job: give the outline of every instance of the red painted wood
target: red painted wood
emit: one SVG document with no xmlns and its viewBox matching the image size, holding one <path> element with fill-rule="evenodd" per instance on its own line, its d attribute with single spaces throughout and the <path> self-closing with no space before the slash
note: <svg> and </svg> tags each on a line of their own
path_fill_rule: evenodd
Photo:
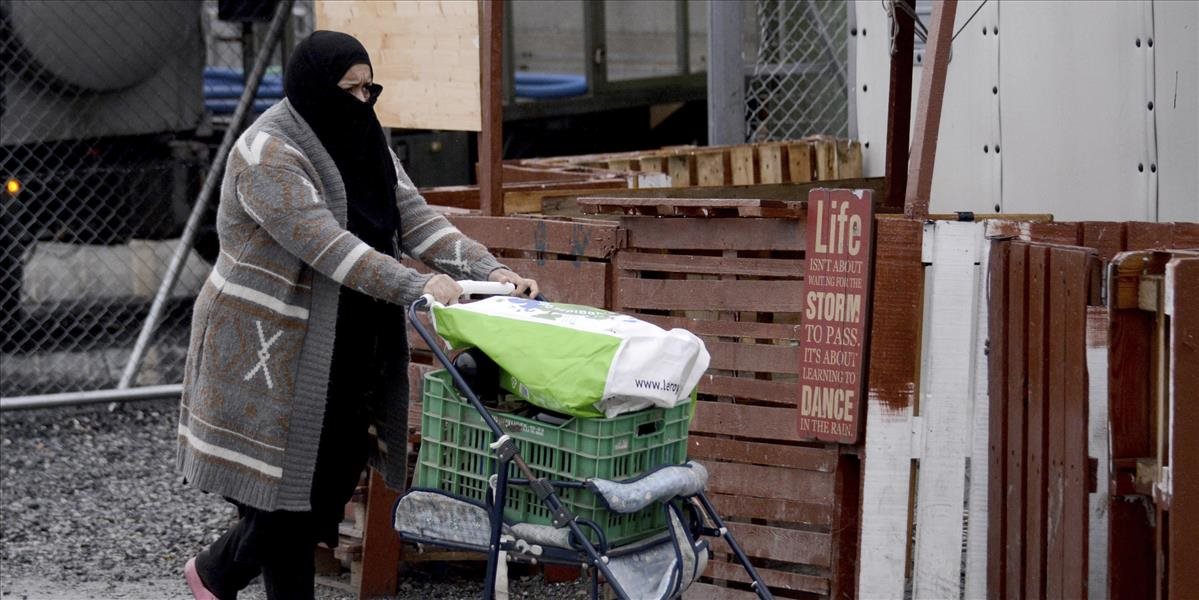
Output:
<svg viewBox="0 0 1199 600">
<path fill-rule="evenodd" d="M 1007 533 L 1005 517 L 1006 461 L 1006 419 L 1008 355 L 1007 351 L 1008 327 L 1006 298 L 1009 273 L 1009 256 L 1012 244 L 1007 241 L 992 242 L 989 270 L 989 289 L 993 301 L 989 302 L 988 328 L 989 404 L 988 503 L 988 600 L 997 600 L 1005 597 L 1006 584 L 1005 571 L 1005 542 Z"/>
<path fill-rule="evenodd" d="M 1008 384 L 1006 408 L 1006 460 L 1004 521 L 1006 525 L 1005 561 L 1007 598 L 1018 598 L 1023 586 L 1024 548 L 1023 515 L 1024 501 L 1024 462 L 1026 423 L 1025 418 L 1027 351 L 1026 327 L 1032 307 L 1027 304 L 1028 254 L 1028 243 L 1012 243 L 1010 248 L 1006 298 L 1007 304 L 1007 378 Z"/>
<path fill-rule="evenodd" d="M 690 218 L 674 219 L 660 219 L 649 217 L 622 218 L 621 225 L 628 229 L 628 247 L 632 249 L 715 250 L 770 250 L 803 252 L 805 245 L 805 221 L 797 219 L 719 218 L 711 219 Z"/>
<path fill-rule="evenodd" d="M 876 255 L 874 285 L 874 302 L 872 311 L 869 386 L 869 393 L 888 406 L 897 409 L 911 406 L 914 396 L 920 356 L 918 341 L 921 336 L 924 268 L 921 259 L 923 225 L 919 221 L 895 219 L 876 219 Z"/>
<path fill-rule="evenodd" d="M 397 588 L 398 572 L 401 550 L 399 538 L 392 525 L 392 509 L 398 496 L 397 492 L 388 488 L 383 479 L 375 470 L 371 469 L 366 510 L 366 522 L 363 535 L 362 573 L 358 593 L 360 598 L 369 598 L 394 595 Z"/>
<path fill-rule="evenodd" d="M 473 215 L 451 215 L 449 219 L 463 234 L 485 245 L 490 249 L 508 249 L 559 254 L 592 258 L 610 258 L 623 244 L 623 235 L 616 223 L 591 219 L 576 219 L 570 220 L 527 217 L 489 217 Z"/>
<path fill-rule="evenodd" d="M 803 281 L 774 280 L 734 281 L 702 280 L 636 279 L 622 277 L 617 280 L 617 309 L 699 310 L 788 312 L 797 313 L 803 311 Z"/>
<path fill-rule="evenodd" d="M 1167 573 L 1167 591 L 1170 598 L 1184 598 L 1199 591 L 1199 569 L 1194 568 L 1194 545 L 1199 538 L 1199 369 L 1194 367 L 1199 364 L 1199 258 L 1177 260 L 1173 267 L 1173 297 L 1175 301 L 1171 318 L 1171 433 L 1174 446 L 1171 454 L 1172 490 L 1168 528 L 1169 555 Z"/>
<path fill-rule="evenodd" d="M 1054 598 L 1066 597 L 1067 591 L 1063 584 L 1066 548 L 1063 526 L 1064 512 L 1064 491 L 1062 486 L 1065 472 L 1065 406 L 1067 378 L 1065 361 L 1067 345 L 1065 315 L 1058 303 L 1066 294 L 1066 288 L 1070 283 L 1062 263 L 1051 251 L 1049 262 L 1049 274 L 1048 285 L 1050 301 L 1047 346 L 1048 404 L 1047 499 L 1046 522 L 1046 596 Z"/>
<path fill-rule="evenodd" d="M 1169 249 L 1173 247 L 1174 224 L 1166 223 L 1129 222 L 1127 226 L 1127 250 L 1146 250 Z"/>
<path fill-rule="evenodd" d="M 1110 260 L 1117 254 L 1125 249 L 1126 241 L 1125 223 L 1116 222 L 1082 222 L 1082 246 L 1096 249 L 1100 257 L 1106 261 Z"/>
<path fill-rule="evenodd" d="M 1049 295 L 1047 287 L 1048 248 L 1034 244 L 1029 250 L 1028 275 L 1029 318 L 1027 327 L 1028 349 L 1028 391 L 1025 475 L 1026 496 L 1024 529 L 1025 535 L 1025 580 L 1022 592 L 1025 598 L 1041 598 L 1045 596 L 1045 575 L 1046 553 L 1045 541 L 1046 513 L 1046 485 L 1048 445 L 1048 380 L 1046 372 Z"/>
<path fill-rule="evenodd" d="M 1089 254 L 1082 250 L 1053 249 L 1053 264 L 1064 274 L 1066 285 L 1057 310 L 1064 312 L 1064 384 L 1063 409 L 1064 424 L 1063 439 L 1063 520 L 1061 525 L 1063 549 L 1063 590 L 1067 597 L 1083 599 L 1087 598 L 1088 514 L 1087 479 L 1086 472 L 1089 462 L 1087 452 L 1088 425 L 1087 412 L 1087 375 L 1085 355 L 1087 290 L 1090 275 Z"/>
</svg>

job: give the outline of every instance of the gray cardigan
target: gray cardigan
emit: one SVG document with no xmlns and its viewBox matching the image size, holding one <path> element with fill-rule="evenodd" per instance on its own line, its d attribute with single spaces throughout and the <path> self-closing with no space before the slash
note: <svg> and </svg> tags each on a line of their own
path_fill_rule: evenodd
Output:
<svg viewBox="0 0 1199 600">
<path fill-rule="evenodd" d="M 185 479 L 202 489 L 263 510 L 308 510 L 311 484 L 324 413 L 340 287 L 346 286 L 403 306 L 417 298 L 429 278 L 372 249 L 346 230 L 346 193 L 337 168 L 310 128 L 286 100 L 269 109 L 239 138 L 226 163 L 217 220 L 221 252 L 195 303 L 178 430 L 178 465 Z M 401 245 L 403 252 L 458 279 L 484 279 L 500 265 L 483 246 L 466 238 L 443 217 L 430 210 L 396 160 L 398 181 L 396 196 L 402 219 Z M 407 386 L 404 356 L 387 377 L 387 394 L 368 410 L 379 451 L 371 459 L 391 487 L 402 488 L 405 477 L 407 437 Z"/>
</svg>

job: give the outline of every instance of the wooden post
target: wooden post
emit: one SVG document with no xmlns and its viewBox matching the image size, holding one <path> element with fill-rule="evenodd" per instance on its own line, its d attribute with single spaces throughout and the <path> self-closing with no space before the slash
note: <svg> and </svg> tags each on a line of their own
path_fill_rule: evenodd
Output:
<svg viewBox="0 0 1199 600">
<path fill-rule="evenodd" d="M 480 205 L 482 214 L 501 217 L 504 213 L 502 181 L 503 65 L 503 2 L 499 0 L 480 0 L 480 82 L 482 117 L 482 129 L 478 138 Z"/>
<path fill-rule="evenodd" d="M 922 77 L 919 104 L 914 131 L 915 135 L 908 163 L 908 176 L 905 200 L 905 215 L 910 218 L 923 219 L 927 215 L 948 63 L 950 54 L 957 0 L 945 0 L 933 3 L 931 22 L 926 54 L 925 68 Z"/>
<path fill-rule="evenodd" d="M 367 494 L 366 521 L 363 531 L 362 575 L 358 595 L 362 599 L 394 595 L 397 589 L 399 564 L 401 548 L 400 542 L 392 524 L 392 509 L 398 497 L 396 492 L 388 488 L 382 477 L 371 468 Z"/>
<path fill-rule="evenodd" d="M 891 57 L 885 175 L 889 185 L 888 194 L 884 201 L 885 206 L 897 208 L 903 206 L 907 184 L 911 113 L 911 95 L 914 43 L 914 19 L 900 4 L 907 6 L 914 15 L 914 0 L 893 0 L 896 31 L 894 39 L 894 52 Z"/>
<path fill-rule="evenodd" d="M 1188 562 L 1194 560 L 1189 547 L 1199 535 L 1199 446 L 1196 442 L 1199 420 L 1199 373 L 1192 367 L 1199 363 L 1199 351 L 1196 343 L 1199 338 L 1199 305 L 1195 300 L 1199 295 L 1199 258 L 1176 258 L 1167 264 L 1165 275 L 1169 303 L 1164 307 L 1170 317 L 1171 343 L 1169 368 L 1170 378 L 1171 428 L 1169 432 L 1170 504 L 1167 536 L 1168 548 L 1166 589 L 1170 598 L 1182 598 L 1199 588 L 1199 575 L 1194 568 L 1188 568 Z"/>
</svg>

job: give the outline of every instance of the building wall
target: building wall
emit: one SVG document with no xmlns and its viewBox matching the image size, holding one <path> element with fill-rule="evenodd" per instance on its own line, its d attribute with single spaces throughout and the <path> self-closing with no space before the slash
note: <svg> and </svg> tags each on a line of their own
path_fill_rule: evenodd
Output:
<svg viewBox="0 0 1199 600">
<path fill-rule="evenodd" d="M 1051 213 L 1065 220 L 1199 220 L 1199 2 L 988 2 L 975 14 L 982 0 L 964 0 L 958 4 L 953 52 L 948 72 L 930 209 L 937 212 L 958 210 Z M 864 143 L 864 168 L 867 176 L 884 174 L 890 47 L 888 19 L 880 2 L 864 0 L 855 3 L 857 35 L 850 38 L 856 46 L 856 98 L 859 137 Z M 913 89 L 913 115 L 916 109 L 921 65 L 916 65 Z M 928 12 L 921 1 L 922 17 L 928 23 Z"/>
</svg>

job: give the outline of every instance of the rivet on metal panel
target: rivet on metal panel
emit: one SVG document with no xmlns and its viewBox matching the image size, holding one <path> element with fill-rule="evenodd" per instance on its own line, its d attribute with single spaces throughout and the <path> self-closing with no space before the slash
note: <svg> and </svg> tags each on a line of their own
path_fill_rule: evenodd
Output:
<svg viewBox="0 0 1199 600">
<path fill-rule="evenodd" d="M 869 148 L 871 142 L 867 141 L 862 145 L 866 148 Z"/>
<path fill-rule="evenodd" d="M 997 143 L 994 148 L 995 153 L 998 154 L 1000 153 L 1000 147 Z"/>
<path fill-rule="evenodd" d="M 855 27 L 856 28 L 851 28 L 851 36 L 856 36 L 857 34 L 857 28 Z"/>
<path fill-rule="evenodd" d="M 1156 171 L 1156 166 L 1155 164 L 1151 164 L 1150 169 L 1151 172 L 1155 173 Z"/>
<path fill-rule="evenodd" d="M 996 94 L 997 96 L 998 90 L 997 86 L 993 86 L 992 90 L 993 94 Z"/>
<path fill-rule="evenodd" d="M 1144 171 L 1144 165 L 1139 163 L 1137 168 L 1139 173 Z"/>
<path fill-rule="evenodd" d="M 994 35 L 998 35 L 998 28 L 999 27 L 995 26 L 993 28 L 993 33 Z"/>
<path fill-rule="evenodd" d="M 922 63 L 922 56 L 921 54 L 917 54 L 916 57 L 916 62 L 918 63 Z"/>
<path fill-rule="evenodd" d="M 988 33 L 988 30 L 986 26 L 984 25 L 983 25 L 982 29 L 982 33 L 985 37 Z"/>
<path fill-rule="evenodd" d="M 867 34 L 867 32 L 866 28 L 862 28 L 862 35 L 864 38 Z"/>
<path fill-rule="evenodd" d="M 868 88 L 869 87 L 865 84 L 863 84 L 862 88 L 864 93 L 865 92 L 866 92 Z"/>
<path fill-rule="evenodd" d="M 1001 212 L 1001 205 L 997 203 L 997 204 L 994 205 L 994 211 L 997 213 Z"/>
<path fill-rule="evenodd" d="M 984 145 L 983 149 L 984 153 L 988 153 L 989 151 L 989 145 Z"/>
<path fill-rule="evenodd" d="M 1135 42 L 1136 47 L 1141 47 L 1141 39 L 1139 38 L 1137 38 Z"/>
<path fill-rule="evenodd" d="M 1154 107 L 1154 105 L 1152 101 L 1151 100 L 1148 104 L 1148 110 L 1152 111 Z"/>
<path fill-rule="evenodd" d="M 1149 47 L 1152 48 L 1154 44 L 1152 37 L 1151 39 L 1150 37 L 1147 41 Z"/>
</svg>

